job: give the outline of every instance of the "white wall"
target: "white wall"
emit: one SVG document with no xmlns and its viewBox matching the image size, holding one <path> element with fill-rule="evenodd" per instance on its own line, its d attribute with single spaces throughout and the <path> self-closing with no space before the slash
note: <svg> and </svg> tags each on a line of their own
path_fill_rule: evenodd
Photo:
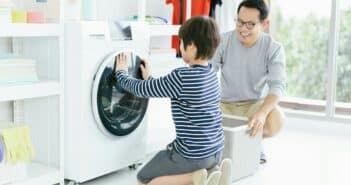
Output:
<svg viewBox="0 0 351 185">
<path fill-rule="evenodd" d="M 7 53 L 11 52 L 12 43 L 11 45 L 11 39 L 7 38 L 0 38 L 0 53 Z"/>
<path fill-rule="evenodd" d="M 0 121 L 11 121 L 13 117 L 12 110 L 12 104 L 9 102 L 0 102 Z"/>
<path fill-rule="evenodd" d="M 3 120 L 7 120 L 5 121 L 12 120 L 12 106 L 10 102 L 0 102 L 0 121 Z M 11 39 L 7 38 L 0 38 L 0 53 L 10 53 L 11 51 L 12 43 Z"/>
</svg>

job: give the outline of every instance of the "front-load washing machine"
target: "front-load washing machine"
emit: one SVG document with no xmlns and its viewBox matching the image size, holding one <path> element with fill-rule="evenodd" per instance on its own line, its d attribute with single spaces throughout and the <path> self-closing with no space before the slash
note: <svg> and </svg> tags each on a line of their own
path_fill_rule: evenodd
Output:
<svg viewBox="0 0 351 185">
<path fill-rule="evenodd" d="M 114 57 L 121 52 L 126 52 L 129 56 L 129 73 L 135 77 L 140 78 L 140 73 L 138 64 L 139 56 L 146 56 L 148 52 L 148 39 L 141 36 L 136 40 L 124 41 L 115 41 L 111 40 L 108 23 L 104 22 L 82 22 L 80 23 L 66 23 L 65 28 L 65 124 L 64 140 L 65 178 L 80 183 L 118 170 L 133 164 L 142 159 L 146 156 L 146 138 L 147 118 L 146 110 L 148 106 L 148 100 L 134 96 L 122 90 L 113 77 Z"/>
</svg>

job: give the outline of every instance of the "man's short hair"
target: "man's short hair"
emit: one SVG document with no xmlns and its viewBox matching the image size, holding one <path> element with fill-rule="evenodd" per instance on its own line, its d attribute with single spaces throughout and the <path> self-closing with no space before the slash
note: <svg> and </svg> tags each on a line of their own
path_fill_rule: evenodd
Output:
<svg viewBox="0 0 351 185">
<path fill-rule="evenodd" d="M 195 59 L 211 59 L 214 54 L 219 44 L 220 40 L 220 35 L 219 30 L 215 22 L 212 18 L 205 16 L 195 16 L 186 21 L 179 29 L 179 38 L 182 39 L 184 48 L 185 50 L 192 42 L 197 48 L 197 53 Z"/>
<path fill-rule="evenodd" d="M 262 21 L 268 17 L 269 13 L 269 9 L 267 5 L 264 0 L 243 0 L 239 5 L 237 11 L 238 15 L 241 8 L 241 7 L 254 8 L 258 10 L 259 10 L 260 14 L 259 18 L 261 22 Z"/>
</svg>

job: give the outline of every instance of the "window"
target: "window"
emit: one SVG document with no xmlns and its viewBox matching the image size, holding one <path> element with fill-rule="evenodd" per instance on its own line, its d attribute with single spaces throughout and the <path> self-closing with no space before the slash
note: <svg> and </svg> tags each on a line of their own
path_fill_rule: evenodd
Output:
<svg viewBox="0 0 351 185">
<path fill-rule="evenodd" d="M 336 60 L 337 64 L 337 72 L 336 101 L 336 114 L 345 115 L 351 116 L 351 0 L 340 0 L 340 27 L 339 36 L 338 51 Z"/>
<path fill-rule="evenodd" d="M 287 97 L 280 103 L 283 107 L 287 108 L 321 113 L 325 115 L 334 116 L 334 113 L 330 113 L 325 106 L 335 108 L 335 115 L 351 116 L 351 49 L 350 45 L 351 41 L 351 1 L 347 0 L 343 0 L 338 1 L 332 0 L 313 0 L 309 1 L 299 0 L 292 1 L 278 0 L 272 2 L 271 7 L 271 25 L 270 32 L 276 40 L 282 43 L 285 49 L 286 55 L 286 67 L 288 79 Z M 336 59 L 331 59 L 332 53 L 329 46 L 334 40 L 329 36 L 337 32 L 339 36 L 335 42 L 337 46 L 336 52 Z M 333 93 L 327 92 L 327 88 L 330 88 L 327 80 L 332 78 L 336 77 L 336 81 L 331 84 L 336 86 L 336 93 L 334 98 Z M 336 73 L 328 71 L 328 61 L 337 65 Z M 334 22 L 340 22 L 340 26 L 334 26 Z M 338 16 L 332 16 L 336 11 Z M 331 6 L 337 4 L 338 6 Z"/>
<path fill-rule="evenodd" d="M 300 109 L 318 112 L 324 112 L 326 103 L 326 95 L 328 52 L 328 44 L 330 25 L 331 0 L 313 0 L 309 1 L 301 0 L 290 1 L 282 0 L 277 0 L 272 2 L 271 13 L 271 19 L 272 25 L 270 31 L 273 36 L 278 41 L 282 43 L 285 49 L 286 57 L 286 67 L 288 79 L 288 83 L 287 92 L 288 96 L 281 104 L 286 107 L 296 109 Z M 318 9 L 316 6 L 318 3 Z"/>
</svg>

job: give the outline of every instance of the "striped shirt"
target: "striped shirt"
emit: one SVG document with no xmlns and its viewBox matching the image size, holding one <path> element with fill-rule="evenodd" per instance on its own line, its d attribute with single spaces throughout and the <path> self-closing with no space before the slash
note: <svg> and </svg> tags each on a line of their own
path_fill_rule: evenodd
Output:
<svg viewBox="0 0 351 185">
<path fill-rule="evenodd" d="M 224 148 L 224 136 L 221 124 L 222 118 L 219 104 L 220 102 L 220 89 L 218 80 L 215 72 L 208 66 L 194 65 L 190 67 L 177 68 L 167 75 L 156 79 L 152 78 L 148 80 L 140 80 L 128 76 L 125 71 L 117 71 L 116 76 L 122 88 L 140 97 L 167 97 L 171 98 L 171 103 L 172 115 L 176 130 L 176 138 L 173 142 L 173 146 L 177 152 L 186 158 L 195 159 L 203 159 L 214 155 Z"/>
</svg>

